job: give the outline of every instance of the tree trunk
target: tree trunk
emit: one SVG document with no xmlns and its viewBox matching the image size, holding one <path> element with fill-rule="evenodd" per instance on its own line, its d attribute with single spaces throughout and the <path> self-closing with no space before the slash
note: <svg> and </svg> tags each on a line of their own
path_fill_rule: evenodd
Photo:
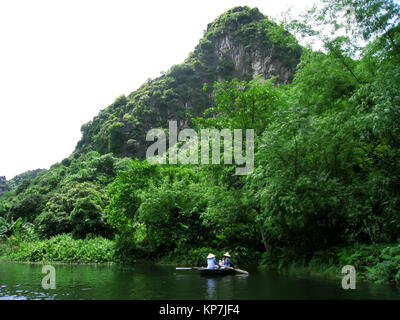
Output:
<svg viewBox="0 0 400 320">
<path fill-rule="evenodd" d="M 268 245 L 266 240 L 264 231 L 260 220 L 258 220 L 258 223 L 262 239 L 265 249 L 268 254 L 270 254 L 271 250 L 270 246 Z"/>
<path fill-rule="evenodd" d="M 146 230 L 147 244 L 146 248 L 147 250 L 147 256 L 148 260 L 150 258 L 151 246 L 150 238 L 149 235 L 148 226 L 147 223 L 145 226 Z"/>
</svg>

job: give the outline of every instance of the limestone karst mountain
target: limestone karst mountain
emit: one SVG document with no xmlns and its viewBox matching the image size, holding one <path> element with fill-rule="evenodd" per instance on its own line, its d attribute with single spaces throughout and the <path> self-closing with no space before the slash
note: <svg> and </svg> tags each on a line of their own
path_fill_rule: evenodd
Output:
<svg viewBox="0 0 400 320">
<path fill-rule="evenodd" d="M 144 157 L 147 144 L 145 140 L 146 132 L 152 128 L 166 128 L 169 120 L 178 120 L 178 130 L 190 125 L 188 113 L 197 116 L 212 104 L 213 82 L 229 80 L 235 78 L 249 80 L 259 76 L 264 79 L 275 77 L 276 83 L 287 83 L 291 81 L 301 54 L 301 48 L 294 37 L 254 8 L 244 7 L 236 7 L 224 13 L 208 26 L 202 39 L 184 62 L 174 66 L 167 72 L 158 78 L 150 80 L 128 96 L 121 96 L 111 105 L 102 111 L 89 122 L 82 126 L 82 138 L 77 145 L 75 152 L 79 154 L 94 150 L 103 154 L 111 152 L 118 156 Z M 208 89 L 203 90 L 205 83 Z"/>
</svg>

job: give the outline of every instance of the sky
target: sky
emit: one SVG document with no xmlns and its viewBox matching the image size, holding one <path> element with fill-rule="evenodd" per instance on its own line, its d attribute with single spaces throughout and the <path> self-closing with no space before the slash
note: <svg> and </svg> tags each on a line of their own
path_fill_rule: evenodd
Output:
<svg viewBox="0 0 400 320">
<path fill-rule="evenodd" d="M 147 1 L 118 0 L 0 0 L 0 176 L 5 176 L 9 179 L 22 172 L 39 168 L 47 168 L 70 155 L 81 137 L 80 128 L 122 94 L 128 95 L 149 78 L 159 77 L 161 71 L 167 71 L 172 65 L 181 63 L 196 46 L 208 24 L 225 11 L 240 5 L 259 8 L 262 13 L 272 18 L 277 18 L 290 7 L 293 16 L 298 15 L 317 0 L 241 0 L 207 0 L 195 1 L 189 0 Z"/>
</svg>

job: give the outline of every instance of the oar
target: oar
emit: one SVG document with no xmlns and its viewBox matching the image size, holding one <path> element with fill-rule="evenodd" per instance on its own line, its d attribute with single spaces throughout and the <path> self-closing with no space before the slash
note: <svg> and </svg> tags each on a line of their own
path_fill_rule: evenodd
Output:
<svg viewBox="0 0 400 320">
<path fill-rule="evenodd" d="M 244 274 L 249 274 L 247 271 L 243 270 L 230 267 L 226 266 L 223 268 L 226 268 L 234 270 L 239 273 Z"/>
<path fill-rule="evenodd" d="M 176 267 L 176 270 L 191 270 L 194 268 L 190 267 Z"/>
<path fill-rule="evenodd" d="M 248 274 L 250 273 L 244 270 L 238 269 L 233 269 L 237 272 L 243 274 Z"/>
</svg>

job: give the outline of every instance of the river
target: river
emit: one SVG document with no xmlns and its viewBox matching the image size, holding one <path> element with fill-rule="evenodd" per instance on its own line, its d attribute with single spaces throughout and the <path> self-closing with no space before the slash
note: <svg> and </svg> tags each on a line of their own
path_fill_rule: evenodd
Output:
<svg viewBox="0 0 400 320">
<path fill-rule="evenodd" d="M 0 299 L 44 299 L 69 300 L 111 299 L 115 300 L 138 299 L 143 300 L 152 299 L 175 299 L 179 300 L 194 299 L 242 299 L 247 300 L 270 299 L 400 299 L 400 287 L 383 284 L 377 284 L 358 282 L 354 290 L 344 290 L 341 286 L 341 279 L 332 279 L 288 276 L 270 272 L 260 272 L 255 269 L 249 269 L 250 275 L 229 275 L 217 278 L 202 277 L 197 271 L 175 270 L 174 266 L 140 265 L 131 266 L 105 265 L 70 265 L 54 264 L 56 272 L 56 289 L 42 289 L 42 278 L 46 275 L 41 273 L 43 265 L 37 264 L 31 264 L 0 262 Z"/>
</svg>

